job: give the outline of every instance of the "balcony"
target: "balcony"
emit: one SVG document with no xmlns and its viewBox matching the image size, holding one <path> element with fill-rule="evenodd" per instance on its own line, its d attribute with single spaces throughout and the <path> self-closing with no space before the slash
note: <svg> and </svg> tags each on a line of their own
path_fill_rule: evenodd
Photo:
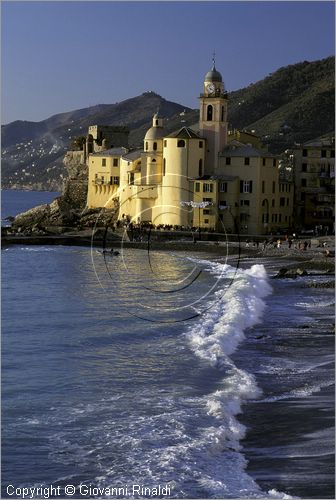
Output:
<svg viewBox="0 0 336 500">
<path fill-rule="evenodd" d="M 215 92 L 211 94 L 209 94 L 201 93 L 200 96 L 202 99 L 203 97 L 210 98 L 221 98 L 228 99 L 228 93 L 226 92 Z"/>
</svg>

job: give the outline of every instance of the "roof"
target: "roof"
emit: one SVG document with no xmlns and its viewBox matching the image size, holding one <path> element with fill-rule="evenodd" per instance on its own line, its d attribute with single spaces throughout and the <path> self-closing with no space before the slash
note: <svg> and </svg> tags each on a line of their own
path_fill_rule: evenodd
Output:
<svg viewBox="0 0 336 500">
<path fill-rule="evenodd" d="M 165 130 L 163 127 L 159 126 L 153 126 L 147 130 L 144 140 L 155 140 L 163 138 L 165 135 Z"/>
<path fill-rule="evenodd" d="M 317 139 L 306 142 L 302 145 L 305 147 L 333 147 L 335 146 L 335 142 L 330 137 L 326 137 L 326 138 Z"/>
<path fill-rule="evenodd" d="M 258 149 L 248 145 L 237 146 L 233 145 L 229 145 L 223 149 L 220 153 L 220 155 L 226 157 L 226 156 L 235 157 L 268 157 L 275 158 L 278 156 L 263 150 Z"/>
<path fill-rule="evenodd" d="M 207 180 L 210 181 L 214 181 L 218 180 L 225 181 L 229 181 L 227 182 L 233 181 L 239 178 L 239 176 L 235 176 L 225 175 L 216 174 L 214 175 L 203 175 L 205 176 L 195 178 L 194 180 L 199 181 Z"/>
<path fill-rule="evenodd" d="M 215 65 L 214 63 L 213 66 L 211 70 L 205 75 L 205 81 L 208 82 L 222 82 L 222 77 L 220 73 L 216 70 Z"/>
<path fill-rule="evenodd" d="M 136 150 L 128 152 L 127 153 L 122 155 L 123 159 L 130 161 L 133 161 L 141 157 L 141 154 L 144 152 L 140 149 Z"/>
<path fill-rule="evenodd" d="M 120 156 L 122 156 L 126 154 L 128 150 L 126 149 L 128 148 L 120 147 L 115 147 L 117 148 L 112 148 L 105 150 L 93 153 L 90 153 L 90 156 L 104 157 L 109 156 L 115 157 Z"/>
<path fill-rule="evenodd" d="M 183 127 L 165 137 L 169 138 L 173 138 L 190 139 L 202 139 L 202 137 L 197 133 L 195 131 L 188 127 Z"/>
</svg>

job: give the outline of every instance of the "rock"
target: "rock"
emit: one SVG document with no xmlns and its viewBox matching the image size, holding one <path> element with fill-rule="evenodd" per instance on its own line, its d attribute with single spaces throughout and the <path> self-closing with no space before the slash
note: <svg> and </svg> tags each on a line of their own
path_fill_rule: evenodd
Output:
<svg viewBox="0 0 336 500">
<path fill-rule="evenodd" d="M 335 288 L 335 281 L 329 281 L 327 282 L 312 282 L 305 285 L 305 287 L 310 288 L 328 288 L 330 289 Z"/>
<path fill-rule="evenodd" d="M 301 268 L 297 268 L 296 272 L 297 276 L 304 276 L 308 275 L 307 271 L 306 270 Z"/>
<path fill-rule="evenodd" d="M 298 276 L 297 275 L 295 271 L 294 272 L 286 268 L 281 268 L 276 276 L 274 276 L 274 279 L 289 278 L 294 279 Z"/>
</svg>

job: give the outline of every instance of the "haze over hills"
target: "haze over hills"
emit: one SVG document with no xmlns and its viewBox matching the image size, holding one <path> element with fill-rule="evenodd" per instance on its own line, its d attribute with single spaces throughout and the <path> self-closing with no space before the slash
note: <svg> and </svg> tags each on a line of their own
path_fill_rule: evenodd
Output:
<svg viewBox="0 0 336 500">
<path fill-rule="evenodd" d="M 2 126 L 2 180 L 3 188 L 20 187 L 39 189 L 60 190 L 65 172 L 62 160 L 72 141 L 77 136 L 86 135 L 88 126 L 93 124 L 112 125 L 124 125 L 130 127 L 129 146 L 134 147 L 142 147 L 143 137 L 150 126 L 153 114 L 158 111 L 165 120 L 167 134 L 183 126 L 197 126 L 199 112 L 179 104 L 168 101 L 154 92 L 147 92 L 139 96 L 114 104 L 104 104 L 55 115 L 40 122 L 16 121 Z M 334 131 L 334 65 L 334 58 L 330 57 L 320 61 L 304 62 L 282 68 L 260 81 L 240 90 L 229 93 L 229 127 L 250 130 L 261 136 L 272 152 L 278 153 L 298 142 L 303 142 Z"/>
</svg>

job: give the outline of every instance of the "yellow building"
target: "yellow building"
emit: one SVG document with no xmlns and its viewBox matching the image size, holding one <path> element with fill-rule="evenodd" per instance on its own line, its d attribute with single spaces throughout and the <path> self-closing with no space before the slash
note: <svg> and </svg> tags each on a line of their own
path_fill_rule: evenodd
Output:
<svg viewBox="0 0 336 500">
<path fill-rule="evenodd" d="M 313 141 L 309 141 L 294 149 L 294 167 L 296 191 L 295 196 L 296 197 L 295 204 L 296 209 L 295 213 L 296 225 L 299 230 L 314 230 L 316 234 L 330 234 L 334 232 L 335 209 L 335 141 L 334 137 L 327 137 Z"/>
<path fill-rule="evenodd" d="M 250 234 L 266 234 L 284 229 L 292 224 L 293 197 L 293 185 L 279 182 L 278 158 L 263 149 L 259 138 L 248 132 L 233 131 L 228 135 L 227 110 L 228 101 L 222 77 L 213 64 L 212 69 L 205 76 L 200 101 L 199 133 L 185 126 L 171 134 L 166 134 L 162 118 L 155 114 L 152 125 L 145 135 L 143 150 L 130 151 L 125 148 L 107 148 L 107 141 L 100 137 L 99 151 L 89 154 L 88 163 L 89 167 L 88 208 L 114 207 L 117 200 L 119 206 L 119 219 L 127 219 L 135 223 L 149 222 L 156 226 L 166 225 L 184 227 L 199 227 L 210 230 Z M 90 137 L 98 137 L 98 131 L 91 129 Z"/>
</svg>

